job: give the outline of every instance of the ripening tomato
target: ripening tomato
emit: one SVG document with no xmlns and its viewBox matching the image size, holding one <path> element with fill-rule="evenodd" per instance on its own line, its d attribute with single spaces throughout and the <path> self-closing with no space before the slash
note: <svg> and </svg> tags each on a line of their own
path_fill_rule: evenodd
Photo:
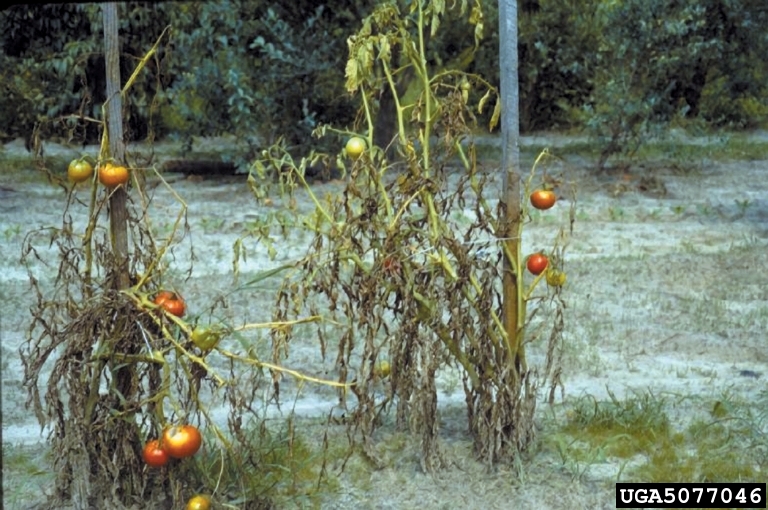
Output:
<svg viewBox="0 0 768 510">
<path fill-rule="evenodd" d="M 554 192 L 550 190 L 537 190 L 530 194 L 530 201 L 532 205 L 536 208 L 541 210 L 545 210 L 550 208 L 554 205 L 556 201 L 556 197 Z"/>
<path fill-rule="evenodd" d="M 210 510 L 211 506 L 211 501 L 209 496 L 205 495 L 196 495 L 187 502 L 186 510 Z"/>
<path fill-rule="evenodd" d="M 345 148 L 348 156 L 356 160 L 364 151 L 366 147 L 366 141 L 359 137 L 353 137 L 348 140 Z"/>
<path fill-rule="evenodd" d="M 172 458 L 184 458 L 194 455 L 200 448 L 202 444 L 202 437 L 198 429 L 192 425 L 181 425 L 167 428 L 164 432 L 162 440 L 162 447 Z"/>
<path fill-rule="evenodd" d="M 123 166 L 115 165 L 111 163 L 106 163 L 105 165 L 100 167 L 98 175 L 99 177 L 99 181 L 105 186 L 111 188 L 117 187 L 119 185 L 127 183 L 129 178 L 129 172 L 127 168 Z"/>
<path fill-rule="evenodd" d="M 537 275 L 541 274 L 547 267 L 548 263 L 548 259 L 545 254 L 539 253 L 534 253 L 527 258 L 526 264 L 528 269 L 532 274 Z"/>
<path fill-rule="evenodd" d="M 69 163 L 67 172 L 68 174 L 68 178 L 71 182 L 78 183 L 88 180 L 93 174 L 93 167 L 89 162 L 82 158 L 73 160 Z"/>
<path fill-rule="evenodd" d="M 185 314 L 186 306 L 184 300 L 177 294 L 171 291 L 163 290 L 156 295 L 154 299 L 154 303 L 159 306 L 161 306 L 169 313 L 181 318 Z"/>
<path fill-rule="evenodd" d="M 169 460 L 169 455 L 160 445 L 159 440 L 155 439 L 146 443 L 142 455 L 145 462 L 152 467 L 161 467 L 167 464 Z"/>
</svg>

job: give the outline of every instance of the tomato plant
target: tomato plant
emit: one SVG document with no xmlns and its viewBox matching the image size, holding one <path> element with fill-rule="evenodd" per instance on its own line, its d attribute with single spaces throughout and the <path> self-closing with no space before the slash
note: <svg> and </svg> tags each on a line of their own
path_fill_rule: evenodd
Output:
<svg viewBox="0 0 768 510">
<path fill-rule="evenodd" d="M 198 326 L 192 332 L 190 338 L 194 345 L 204 351 L 212 349 L 217 345 L 222 335 L 217 331 L 206 327 Z"/>
<path fill-rule="evenodd" d="M 186 510 L 209 510 L 211 507 L 211 501 L 209 496 L 205 495 L 195 495 L 187 502 Z"/>
<path fill-rule="evenodd" d="M 159 440 L 155 439 L 146 443 L 142 455 L 145 462 L 152 467 L 161 467 L 167 464 L 169 460 L 169 456 L 165 449 L 160 446 Z"/>
<path fill-rule="evenodd" d="M 366 142 L 362 138 L 358 137 L 353 137 L 348 140 L 345 148 L 348 156 L 354 159 L 357 159 L 363 153 L 366 148 Z"/>
<path fill-rule="evenodd" d="M 527 258 L 526 264 L 528 269 L 532 274 L 537 275 L 541 274 L 548 266 L 548 260 L 547 256 L 541 253 L 534 253 Z"/>
<path fill-rule="evenodd" d="M 530 201 L 532 205 L 536 208 L 541 210 L 545 210 L 550 208 L 554 205 L 556 201 L 556 197 L 554 192 L 550 190 L 545 190 L 541 189 L 533 192 L 530 196 Z"/>
<path fill-rule="evenodd" d="M 202 444 L 202 437 L 200 432 L 194 425 L 188 425 L 173 426 L 166 429 L 163 434 L 162 443 L 163 448 L 172 458 L 185 458 L 194 455 L 200 448 Z"/>
<path fill-rule="evenodd" d="M 78 183 L 88 180 L 93 174 L 93 167 L 89 162 L 82 158 L 70 161 L 67 171 L 68 178 L 71 182 Z"/>
<path fill-rule="evenodd" d="M 100 167 L 98 173 L 99 181 L 105 186 L 111 188 L 117 187 L 119 185 L 128 183 L 129 173 L 127 168 L 123 166 L 115 165 L 111 163 L 107 163 Z"/>
<path fill-rule="evenodd" d="M 154 303 L 159 306 L 161 306 L 169 313 L 181 318 L 186 310 L 186 305 L 183 299 L 177 293 L 165 290 L 158 292 L 154 299 Z"/>
</svg>

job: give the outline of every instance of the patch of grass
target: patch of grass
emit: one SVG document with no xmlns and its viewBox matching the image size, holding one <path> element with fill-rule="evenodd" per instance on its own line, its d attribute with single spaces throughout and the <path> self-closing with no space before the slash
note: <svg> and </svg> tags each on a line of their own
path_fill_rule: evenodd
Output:
<svg viewBox="0 0 768 510">
<path fill-rule="evenodd" d="M 568 422 L 563 431 L 572 436 L 577 437 L 589 444 L 608 444 L 606 455 L 622 458 L 629 458 L 646 450 L 660 438 L 669 436 L 670 428 L 669 418 L 664 410 L 665 402 L 651 393 L 640 394 L 622 401 L 617 399 L 611 392 L 609 401 L 598 401 L 591 397 L 585 397 L 579 400 L 569 414 Z"/>
<path fill-rule="evenodd" d="M 2 448 L 3 462 L 3 486 L 4 494 L 3 503 L 6 508 L 27 508 L 32 507 L 34 503 L 41 503 L 46 487 L 53 487 L 53 474 L 49 467 L 50 463 L 50 450 L 43 446 L 18 446 L 5 443 Z"/>
<path fill-rule="evenodd" d="M 48 178 L 43 171 L 38 170 L 37 165 L 32 155 L 20 156 L 4 156 L 1 170 L 4 176 L 12 176 L 13 183 L 38 183 L 47 182 Z M 60 177 L 66 179 L 67 167 L 72 159 L 78 156 L 75 153 L 71 158 L 58 155 L 43 158 L 43 165 L 52 172 L 51 173 Z"/>
<path fill-rule="evenodd" d="M 9 242 L 21 237 L 21 224 L 15 224 L 7 227 L 3 231 L 3 236 L 7 242 Z"/>
<path fill-rule="evenodd" d="M 330 448 L 324 452 L 322 448 L 309 441 L 295 431 L 293 420 L 289 418 L 282 427 L 270 427 L 264 421 L 254 430 L 242 428 L 240 437 L 231 450 L 215 450 L 196 456 L 194 467 L 189 474 L 196 482 L 198 492 L 216 493 L 215 499 L 228 505 L 237 505 L 272 502 L 281 508 L 288 506 L 304 508 L 315 507 L 323 496 L 329 492 L 339 491 L 337 479 L 330 473 L 322 471 L 328 461 L 328 454 L 339 456 L 342 452 Z"/>
<path fill-rule="evenodd" d="M 661 160 L 669 162 L 672 170 L 684 174 L 693 174 L 699 171 L 703 161 L 751 161 L 768 159 L 768 141 L 757 140 L 749 133 L 738 133 L 718 132 L 710 135 L 703 142 L 691 143 L 671 140 L 649 140 L 641 145 L 633 157 L 632 161 L 656 161 Z M 604 146 L 597 141 L 575 138 L 573 143 L 555 148 L 538 144 L 525 145 L 521 147 L 521 159 L 525 161 L 532 160 L 544 149 L 548 149 L 561 158 L 578 157 L 596 161 Z M 478 154 L 490 159 L 498 159 L 501 154 L 501 146 L 478 143 Z"/>
<path fill-rule="evenodd" d="M 679 436 L 682 440 L 678 448 L 670 448 L 662 442 L 647 456 L 647 462 L 637 467 L 631 474 L 641 482 L 734 482 L 738 481 L 755 482 L 764 479 L 765 455 L 768 444 L 764 431 L 765 416 L 761 405 L 755 402 L 738 401 L 727 393 L 713 403 L 708 403 L 708 418 L 695 420 Z"/>
<path fill-rule="evenodd" d="M 609 392 L 609 400 L 599 401 L 590 396 L 579 399 L 567 413 L 567 418 L 546 441 L 559 455 L 561 461 L 574 475 L 580 477 L 594 464 L 611 461 L 616 464 L 617 479 L 641 482 L 756 482 L 763 478 L 768 440 L 764 431 L 766 414 L 761 406 L 753 402 L 741 402 L 726 394 L 714 403 L 704 403 L 707 412 L 680 431 L 673 427 L 667 411 L 668 402 L 648 391 L 620 400 Z M 762 403 L 768 400 L 765 395 Z"/>
</svg>

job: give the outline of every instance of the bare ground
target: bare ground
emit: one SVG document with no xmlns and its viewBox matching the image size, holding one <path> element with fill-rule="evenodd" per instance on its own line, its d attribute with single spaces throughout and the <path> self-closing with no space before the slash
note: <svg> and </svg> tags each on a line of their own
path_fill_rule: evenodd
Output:
<svg viewBox="0 0 768 510">
<path fill-rule="evenodd" d="M 677 425 L 684 426 L 724 394 L 746 401 L 758 400 L 768 379 L 766 336 L 768 329 L 768 161 L 713 161 L 704 157 L 685 166 L 657 163 L 628 174 L 595 174 L 582 159 L 569 158 L 550 167 L 578 185 L 578 215 L 567 252 L 566 323 L 563 388 L 553 408 L 541 402 L 539 425 L 542 438 L 575 399 L 587 394 L 603 400 L 611 392 L 620 398 L 641 390 L 674 397 L 669 412 Z M 580 466 L 566 461 L 538 442 L 520 466 L 489 471 L 472 458 L 458 374 L 448 371 L 440 375 L 442 440 L 449 467 L 432 476 L 419 471 L 417 441 L 385 425 L 378 440 L 387 460 L 385 469 L 374 470 L 354 459 L 321 503 L 322 508 L 517 508 L 521 509 L 614 508 L 614 484 L 623 466 L 617 460 L 604 457 Z M 60 226 L 64 192 L 21 172 L 0 171 L 0 290 L 0 340 L 2 344 L 2 419 L 4 508 L 26 508 L 48 488 L 43 431 L 23 404 L 19 352 L 29 324 L 30 285 L 19 259 L 25 232 L 40 226 Z M 176 248 L 170 274 L 184 293 L 193 315 L 224 293 L 231 301 L 222 318 L 234 325 L 269 320 L 270 296 L 233 292 L 232 245 L 264 211 L 257 209 L 242 177 L 202 180 L 166 175 L 188 206 L 191 235 Z M 279 243 L 277 260 L 269 262 L 264 246 L 246 241 L 248 259 L 240 264 L 240 282 L 267 267 L 298 256 L 309 238 L 298 236 Z M 310 432 L 337 402 L 331 390 L 305 386 L 301 394 L 287 397 Z M 565 206 L 539 214 L 525 231 L 524 252 L 549 247 L 564 216 Z M 332 360 L 320 361 L 318 347 L 308 338 L 306 344 L 293 346 L 287 365 L 320 377 L 332 369 Z M 171 227 L 180 206 L 161 185 L 156 188 L 152 215 L 158 230 Z M 41 282 L 51 281 L 56 263 L 34 268 Z M 319 196 L 340 190 L 338 181 L 313 186 Z M 0 158 L 20 155 L 18 143 L 7 145 Z M 544 137 L 526 142 L 559 146 L 561 139 Z M 53 146 L 46 149 L 75 157 L 76 150 Z M 86 208 L 74 223 L 83 224 Z"/>
</svg>

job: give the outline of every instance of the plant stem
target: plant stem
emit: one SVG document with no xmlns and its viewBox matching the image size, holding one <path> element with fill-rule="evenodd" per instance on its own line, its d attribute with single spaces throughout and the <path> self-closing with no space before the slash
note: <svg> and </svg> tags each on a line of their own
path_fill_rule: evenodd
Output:
<svg viewBox="0 0 768 510">
<path fill-rule="evenodd" d="M 426 64 L 426 54 L 424 38 L 424 15 L 422 2 L 419 1 L 418 31 L 419 37 L 419 67 L 424 89 L 424 127 L 422 133 L 422 155 L 423 161 L 422 163 L 424 172 L 429 175 L 430 152 L 429 148 L 430 132 L 432 110 L 430 82 Z"/>
</svg>

